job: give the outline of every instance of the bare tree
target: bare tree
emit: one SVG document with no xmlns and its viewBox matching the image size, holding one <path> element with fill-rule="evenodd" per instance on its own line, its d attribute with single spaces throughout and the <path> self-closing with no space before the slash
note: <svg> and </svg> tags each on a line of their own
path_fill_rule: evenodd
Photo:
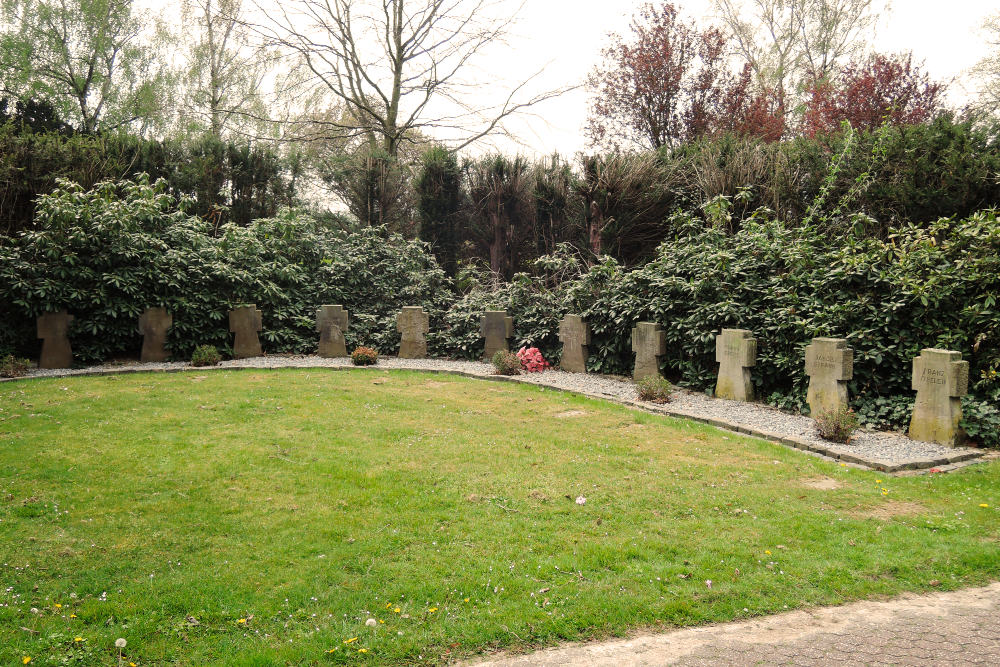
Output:
<svg viewBox="0 0 1000 667">
<path fill-rule="evenodd" d="M 718 15 L 732 34 L 738 51 L 751 65 L 761 88 L 775 91 L 783 99 L 793 102 L 806 86 L 835 72 L 840 64 L 862 53 L 865 48 L 864 38 L 879 20 L 876 0 L 714 0 Z M 789 103 L 785 108 L 792 109 L 796 105 Z"/>
<path fill-rule="evenodd" d="M 416 132 L 446 140 L 452 150 L 458 150 L 494 132 L 503 131 L 503 121 L 511 115 L 560 94 L 564 89 L 526 95 L 530 78 L 513 87 L 499 105 L 484 109 L 469 100 L 469 94 L 481 89 L 484 82 L 475 78 L 474 62 L 488 47 L 501 43 L 511 19 L 508 8 L 506 18 L 500 13 L 504 8 L 498 0 L 292 0 L 268 6 L 269 19 L 253 26 L 269 44 L 298 58 L 307 76 L 301 81 L 305 88 L 328 98 L 324 106 L 343 105 L 347 112 L 341 118 L 358 118 L 356 125 L 332 119 L 322 120 L 331 135 L 362 136 L 372 148 L 396 157 L 402 144 Z M 314 131 L 317 118 L 309 120 Z"/>
<path fill-rule="evenodd" d="M 987 42 L 991 47 L 989 54 L 984 58 L 973 68 L 972 73 L 979 83 L 980 87 L 975 105 L 979 110 L 991 114 L 997 114 L 1000 109 L 1000 12 L 987 18 L 984 26 Z"/>
<path fill-rule="evenodd" d="M 188 48 L 188 66 L 185 75 L 185 115 L 197 125 L 206 126 L 211 134 L 220 139 L 238 126 L 244 126 L 247 120 L 263 117 L 261 96 L 264 81 L 270 70 L 270 54 L 254 47 L 243 25 L 244 12 L 242 0 L 184 0 L 184 27 Z"/>
</svg>

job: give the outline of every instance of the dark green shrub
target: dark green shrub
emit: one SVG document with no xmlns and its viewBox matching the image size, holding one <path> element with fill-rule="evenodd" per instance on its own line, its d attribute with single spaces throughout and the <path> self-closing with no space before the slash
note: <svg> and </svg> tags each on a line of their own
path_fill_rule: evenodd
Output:
<svg viewBox="0 0 1000 667">
<path fill-rule="evenodd" d="M 19 358 L 12 355 L 6 355 L 0 359 L 0 377 L 11 378 L 24 376 L 27 372 L 30 363 L 28 359 Z"/>
<path fill-rule="evenodd" d="M 504 350 L 499 350 L 493 355 L 492 362 L 495 370 L 495 374 L 504 375 L 516 375 L 520 374 L 521 366 L 521 362 L 516 353 Z"/>
<path fill-rule="evenodd" d="M 217 365 L 221 360 L 221 356 L 216 348 L 210 345 L 201 345 L 196 347 L 191 357 L 191 365 L 196 367 L 211 366 Z"/>
<path fill-rule="evenodd" d="M 912 414 L 915 398 L 915 394 L 907 396 L 884 396 L 864 397 L 860 400 L 854 401 L 859 423 L 864 427 L 876 430 L 885 430 L 905 428 L 908 424 Z"/>
<path fill-rule="evenodd" d="M 854 411 L 849 408 L 843 407 L 836 410 L 818 414 L 815 418 L 816 426 L 820 436 L 824 439 L 840 443 L 847 443 L 858 428 L 858 418 Z"/>
<path fill-rule="evenodd" d="M 985 401 L 981 401 L 967 396 L 962 403 L 963 416 L 960 425 L 967 435 L 970 442 L 983 447 L 994 448 L 1000 448 L 1000 410 L 995 405 Z"/>
<path fill-rule="evenodd" d="M 149 303 L 163 304 L 174 316 L 166 347 L 177 358 L 189 357 L 196 341 L 226 350 L 231 341 L 226 314 L 233 303 L 253 302 L 262 310 L 265 326 L 261 336 L 267 349 L 277 352 L 307 353 L 315 348 L 314 312 L 323 303 L 342 303 L 353 315 L 347 345 L 368 341 L 387 350 L 399 342 L 394 320 L 403 305 L 422 305 L 431 317 L 431 328 L 440 328 L 440 319 L 450 300 L 449 282 L 425 245 L 372 227 L 353 232 L 326 229 L 309 216 L 290 210 L 244 227 L 225 225 L 218 230 L 197 217 L 188 215 L 165 190 L 166 183 L 133 182 L 101 183 L 92 192 L 64 182 L 55 192 L 39 200 L 36 228 L 13 239 L 0 239 L 0 312 L 10 313 L 17 330 L 0 332 L 2 350 L 32 355 L 37 344 L 30 326 L 38 313 L 66 308 L 75 314 L 73 352 L 82 363 L 99 362 L 121 352 L 138 351 L 142 341 L 135 328 L 139 316 Z"/>
<path fill-rule="evenodd" d="M 358 366 L 365 366 L 377 364 L 378 354 L 376 350 L 370 347 L 364 346 L 359 346 L 351 353 L 351 360 L 353 365 Z"/>
<path fill-rule="evenodd" d="M 640 400 L 663 404 L 670 401 L 673 388 L 672 384 L 664 378 L 659 376 L 648 376 L 639 380 L 636 384 L 638 395 Z"/>
</svg>

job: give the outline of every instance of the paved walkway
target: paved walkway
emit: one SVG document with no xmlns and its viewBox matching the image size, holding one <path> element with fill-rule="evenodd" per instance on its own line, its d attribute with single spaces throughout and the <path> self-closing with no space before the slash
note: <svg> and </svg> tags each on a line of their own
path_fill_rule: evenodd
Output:
<svg viewBox="0 0 1000 667">
<path fill-rule="evenodd" d="M 493 667 L 554 666 L 727 665 L 950 665 L 1000 665 L 1000 582 L 987 587 L 921 596 L 910 595 L 885 602 L 866 602 L 787 613 L 751 621 L 701 627 L 611 642 L 568 646 L 517 657 L 500 658 L 474 664 Z"/>
</svg>

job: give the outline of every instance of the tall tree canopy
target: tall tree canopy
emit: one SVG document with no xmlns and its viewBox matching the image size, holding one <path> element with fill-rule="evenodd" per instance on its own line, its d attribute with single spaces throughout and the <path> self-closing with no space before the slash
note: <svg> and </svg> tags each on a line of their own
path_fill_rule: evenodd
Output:
<svg viewBox="0 0 1000 667">
<path fill-rule="evenodd" d="M 146 129 L 162 109 L 162 75 L 155 48 L 154 26 L 145 25 L 134 12 L 133 0 L 3 0 L 4 29 L 0 42 L 0 67 L 6 94 L 23 99 L 32 98 L 46 101 L 81 131 L 111 130 L 130 125 L 141 131 Z"/>
<path fill-rule="evenodd" d="M 790 112 L 796 109 L 802 92 L 813 82 L 828 77 L 845 62 L 860 55 L 865 49 L 865 38 L 873 29 L 879 18 L 877 0 L 715 0 L 716 12 L 731 34 L 737 51 L 750 64 L 760 87 L 772 91 L 782 99 L 784 108 Z"/>
<path fill-rule="evenodd" d="M 725 87 L 730 78 L 726 70 L 724 38 L 719 30 L 712 28 L 701 30 L 689 19 L 682 17 L 674 5 L 667 3 L 658 8 L 650 4 L 644 5 L 633 19 L 629 36 L 612 35 L 612 44 L 603 51 L 603 62 L 591 74 L 588 83 L 594 97 L 587 130 L 588 136 L 596 144 L 614 148 L 623 142 L 647 148 L 668 146 L 704 133 L 711 124 Z"/>
<path fill-rule="evenodd" d="M 816 82 L 810 87 L 804 119 L 804 129 L 808 137 L 837 130 L 844 120 L 857 129 L 873 130 L 884 123 L 892 125 L 909 125 L 927 122 L 941 107 L 941 100 L 945 87 L 942 83 L 934 82 L 912 62 L 912 54 L 894 56 L 875 53 L 865 59 L 849 62 L 839 74 Z"/>
<path fill-rule="evenodd" d="M 511 19 L 503 4 L 494 0 L 291 0 L 269 7 L 270 21 L 255 27 L 275 47 L 300 59 L 305 75 L 302 85 L 326 98 L 326 106 L 345 106 L 345 114 L 322 121 L 330 134 L 363 136 L 373 148 L 392 158 L 414 133 L 434 134 L 456 151 L 501 128 L 506 117 L 558 94 L 560 90 L 524 96 L 528 80 L 514 87 L 500 105 L 485 109 L 481 99 L 472 99 L 469 94 L 483 86 L 470 66 L 490 45 L 501 40 Z M 309 119 L 314 132 L 317 119 Z M 353 118 L 357 123 L 343 122 Z"/>
</svg>

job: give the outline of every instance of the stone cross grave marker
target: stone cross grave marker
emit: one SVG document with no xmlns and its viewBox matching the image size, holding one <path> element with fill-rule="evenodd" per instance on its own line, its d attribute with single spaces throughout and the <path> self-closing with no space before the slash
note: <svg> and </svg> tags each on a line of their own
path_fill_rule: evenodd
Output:
<svg viewBox="0 0 1000 667">
<path fill-rule="evenodd" d="M 262 356 L 263 352 L 257 333 L 262 330 L 262 312 L 257 309 L 255 304 L 250 304 L 237 307 L 229 312 L 230 331 L 235 334 L 234 347 L 234 358 L 238 359 Z"/>
<path fill-rule="evenodd" d="M 715 395 L 720 398 L 743 401 L 753 401 L 754 395 L 750 369 L 756 364 L 757 342 L 750 331 L 739 329 L 723 329 L 716 341 L 716 359 L 720 364 Z"/>
<path fill-rule="evenodd" d="M 577 373 L 586 373 L 586 364 L 588 356 L 588 346 L 591 341 L 591 327 L 577 314 L 567 314 L 560 323 L 559 334 L 559 340 L 563 343 L 563 347 L 560 368 L 565 371 Z"/>
<path fill-rule="evenodd" d="M 151 307 L 146 309 L 139 319 L 138 330 L 143 336 L 143 343 L 140 358 L 140 362 L 162 362 L 166 360 L 168 355 L 165 349 L 165 342 L 167 330 L 172 326 L 172 315 L 162 307 Z"/>
<path fill-rule="evenodd" d="M 420 306 L 405 306 L 397 317 L 397 328 L 401 336 L 398 358 L 413 359 L 421 359 L 427 357 L 427 348 L 426 335 L 429 331 L 429 317 Z"/>
<path fill-rule="evenodd" d="M 920 356 L 913 360 L 912 388 L 918 391 L 909 429 L 910 439 L 936 443 L 953 447 L 961 444 L 965 437 L 959 425 L 962 416 L 961 399 L 968 391 L 969 363 L 961 360 L 961 352 L 936 349 L 923 349 Z"/>
<path fill-rule="evenodd" d="M 345 334 L 349 326 L 349 312 L 343 309 L 342 305 L 323 305 L 316 312 L 316 328 L 320 335 L 318 355 L 325 358 L 344 357 L 348 356 L 346 347 Z"/>
<path fill-rule="evenodd" d="M 848 396 L 847 383 L 853 376 L 853 349 L 847 347 L 847 339 L 819 337 L 812 340 L 811 344 L 806 347 L 805 370 L 810 379 L 807 394 L 807 399 L 811 414 L 814 418 L 824 413 L 831 412 L 848 407 Z"/>
<path fill-rule="evenodd" d="M 73 358 L 68 333 L 69 326 L 75 318 L 64 310 L 46 313 L 37 317 L 37 337 L 43 340 L 39 364 L 40 368 L 46 369 L 69 368 L 72 364 Z"/>
<path fill-rule="evenodd" d="M 665 333 L 660 324 L 649 322 L 640 322 L 632 329 L 631 336 L 632 349 L 636 356 L 633 375 L 635 382 L 647 377 L 656 377 L 660 376 L 659 365 L 659 358 L 666 353 Z"/>
<path fill-rule="evenodd" d="M 485 347 L 483 360 L 487 362 L 491 361 L 496 352 L 509 350 L 508 340 L 513 334 L 513 319 L 507 315 L 506 311 L 486 311 L 482 317 L 480 334 L 485 340 Z"/>
</svg>

